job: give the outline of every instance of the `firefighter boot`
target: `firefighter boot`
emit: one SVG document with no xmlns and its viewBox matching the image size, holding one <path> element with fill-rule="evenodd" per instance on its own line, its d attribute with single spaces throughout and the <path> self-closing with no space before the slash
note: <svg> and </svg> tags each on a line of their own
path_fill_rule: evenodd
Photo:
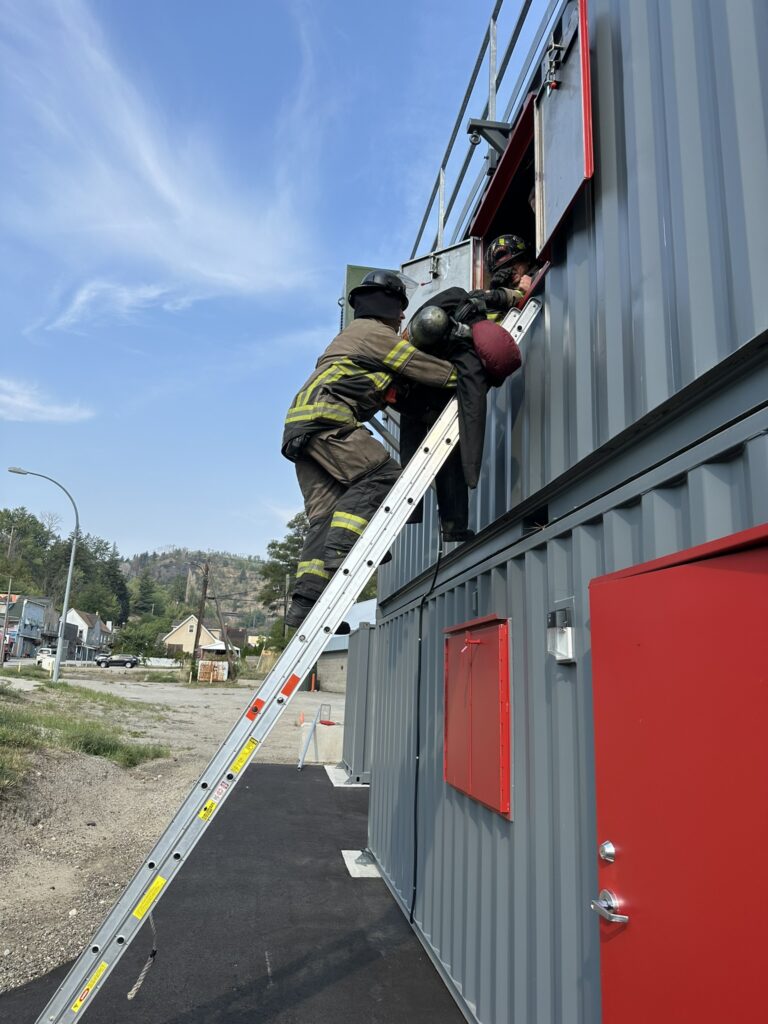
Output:
<svg viewBox="0 0 768 1024">
<path fill-rule="evenodd" d="M 285 619 L 286 626 L 296 628 L 300 626 L 315 604 L 315 600 L 299 595 L 295 595 L 287 612 Z M 348 622 L 342 621 L 334 632 L 338 635 L 348 635 L 350 632 L 350 626 Z"/>
</svg>

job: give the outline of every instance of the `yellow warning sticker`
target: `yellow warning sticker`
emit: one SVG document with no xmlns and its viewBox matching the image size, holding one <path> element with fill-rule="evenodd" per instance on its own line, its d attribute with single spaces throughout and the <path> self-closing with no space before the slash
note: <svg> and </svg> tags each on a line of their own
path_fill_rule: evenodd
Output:
<svg viewBox="0 0 768 1024">
<path fill-rule="evenodd" d="M 243 768 L 252 754 L 259 745 L 257 740 L 250 738 L 243 747 L 230 767 L 229 771 L 236 774 Z"/>
<path fill-rule="evenodd" d="M 72 1013 L 77 1013 L 88 997 L 93 991 L 99 980 L 107 969 L 109 965 L 104 961 L 102 961 L 85 986 L 71 1008 Z"/>
<path fill-rule="evenodd" d="M 199 813 L 199 817 L 203 820 L 208 820 L 214 812 L 217 806 L 217 801 L 213 799 L 209 799 L 205 804 Z"/>
<path fill-rule="evenodd" d="M 133 912 L 133 916 L 140 920 L 142 919 L 158 896 L 160 892 L 166 883 L 166 879 L 162 878 L 161 876 L 157 876 L 152 883 L 136 907 Z"/>
</svg>

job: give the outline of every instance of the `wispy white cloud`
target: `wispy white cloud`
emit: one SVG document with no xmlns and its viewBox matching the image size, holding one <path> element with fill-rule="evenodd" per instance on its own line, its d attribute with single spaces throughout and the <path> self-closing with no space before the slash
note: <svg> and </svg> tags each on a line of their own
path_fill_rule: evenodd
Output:
<svg viewBox="0 0 768 1024">
<path fill-rule="evenodd" d="M 92 410 L 82 406 L 79 402 L 68 404 L 59 404 L 52 400 L 35 385 L 7 378 L 0 378 L 0 419 L 8 421 L 25 422 L 76 422 L 91 418 L 94 414 Z"/>
<path fill-rule="evenodd" d="M 247 374 L 250 370 L 262 374 L 267 367 L 281 366 L 285 368 L 294 367 L 299 374 L 307 375 L 312 365 L 337 334 L 339 329 L 339 323 L 330 322 L 327 324 L 315 325 L 236 345 L 226 351 L 227 364 L 235 367 L 242 373 Z"/>
<path fill-rule="evenodd" d="M 5 155 L 0 218 L 8 230 L 53 252 L 76 271 L 63 307 L 49 319 L 49 326 L 66 329 L 111 311 L 123 317 L 134 309 L 157 305 L 174 310 L 199 299 L 227 295 L 253 296 L 289 287 L 307 243 L 308 225 L 295 175 L 289 173 L 282 144 L 282 165 L 266 154 L 257 186 L 247 188 L 222 163 L 213 144 L 199 129 L 193 130 L 167 118 L 141 94 L 121 71 L 95 18 L 82 0 L 0 0 L 0 78 L 10 99 L 0 139 Z M 318 135 L 317 115 L 307 118 L 314 72 L 309 44 L 296 21 L 303 61 L 295 92 L 281 118 L 285 138 L 301 139 L 302 147 Z"/>
</svg>

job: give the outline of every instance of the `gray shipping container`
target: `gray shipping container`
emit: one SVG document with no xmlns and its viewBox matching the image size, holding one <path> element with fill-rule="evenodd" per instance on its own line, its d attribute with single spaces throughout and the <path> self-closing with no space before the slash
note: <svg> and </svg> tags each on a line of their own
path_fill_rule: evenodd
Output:
<svg viewBox="0 0 768 1024">
<path fill-rule="evenodd" d="M 413 905 L 413 924 L 468 1020 L 491 1024 L 563 1021 L 596 1024 L 601 1020 L 599 928 L 589 902 L 597 894 L 596 823 L 589 584 L 595 577 L 759 525 L 768 519 L 768 107 L 768 5 L 760 0 L 589 0 L 595 176 L 577 198 L 553 243 L 552 263 L 541 294 L 545 306 L 526 344 L 523 369 L 489 403 L 484 469 L 471 505 L 475 540 L 444 555 L 435 574 L 438 528 L 433 499 L 427 499 L 424 523 L 404 529 L 391 564 L 381 569 L 369 842 L 389 886 L 407 914 Z M 443 629 L 485 615 L 510 618 L 513 820 L 509 821 L 443 782 Z M 574 662 L 562 665 L 546 654 L 547 613 L 568 606 L 574 624 Z M 416 679 L 421 673 L 418 801 L 416 805 Z"/>
</svg>

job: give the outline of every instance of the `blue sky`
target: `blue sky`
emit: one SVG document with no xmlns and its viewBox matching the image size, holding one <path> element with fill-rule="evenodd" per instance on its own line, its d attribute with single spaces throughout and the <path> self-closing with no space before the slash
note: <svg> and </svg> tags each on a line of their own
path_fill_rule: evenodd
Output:
<svg viewBox="0 0 768 1024">
<path fill-rule="evenodd" d="M 342 0 L 228 0 L 214 5 L 200 0 L 0 0 L 0 300 L 3 308 L 0 425 L 4 465 L 21 465 L 61 480 L 78 501 L 83 529 L 116 542 L 123 555 L 173 545 L 260 554 L 302 504 L 292 468 L 278 453 L 285 408 L 336 331 L 345 264 L 398 265 L 407 257 L 492 7 L 491 1 L 427 0 L 371 5 Z M 72 516 L 65 497 L 45 481 L 1 473 L 0 504 L 59 513 L 67 530 Z"/>
</svg>

